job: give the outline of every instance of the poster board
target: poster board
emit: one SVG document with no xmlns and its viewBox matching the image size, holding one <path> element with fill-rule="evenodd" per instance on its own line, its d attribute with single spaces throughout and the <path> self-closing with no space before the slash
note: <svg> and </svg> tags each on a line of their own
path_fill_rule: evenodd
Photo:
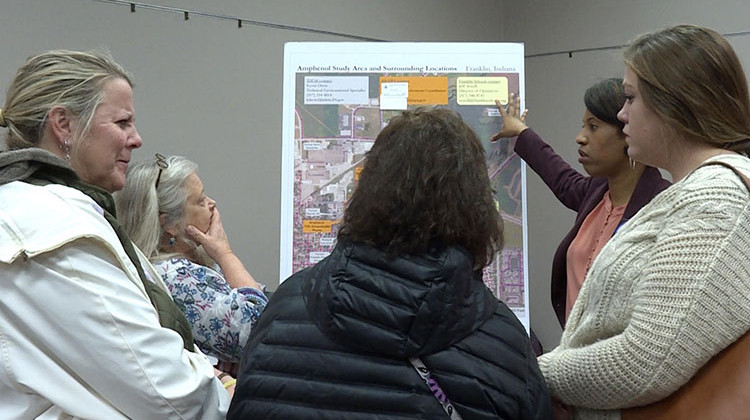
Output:
<svg viewBox="0 0 750 420">
<path fill-rule="evenodd" d="M 525 98 L 523 43 L 346 43 L 305 42 L 285 44 L 284 56 L 281 232 L 280 251 L 280 283 L 295 272 L 313 265 L 327 256 L 335 246 L 336 234 L 347 200 L 355 186 L 367 152 L 382 128 L 404 109 L 420 106 L 441 106 L 456 110 L 477 133 L 487 152 L 489 175 L 496 194 L 495 198 L 505 225 L 505 248 L 484 271 L 484 281 L 494 294 L 508 305 L 529 330 L 525 166 L 513 150 L 512 139 L 502 139 L 492 144 L 488 139 L 501 128 L 501 120 L 494 101 L 498 98 L 505 105 L 511 91 Z"/>
</svg>

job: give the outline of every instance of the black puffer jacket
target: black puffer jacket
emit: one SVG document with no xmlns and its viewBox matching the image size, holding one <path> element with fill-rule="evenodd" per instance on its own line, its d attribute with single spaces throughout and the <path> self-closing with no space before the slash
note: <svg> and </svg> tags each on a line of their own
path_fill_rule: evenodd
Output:
<svg viewBox="0 0 750 420">
<path fill-rule="evenodd" d="M 339 243 L 332 254 L 316 266 L 293 275 L 278 288 L 261 317 L 246 346 L 228 419 L 441 419 L 449 417 L 409 362 L 410 357 L 420 357 L 464 419 L 552 419 L 550 399 L 524 328 L 506 306 L 498 302 L 481 281 L 481 272 L 474 272 L 470 255 L 459 248 L 436 249 L 418 257 L 387 258 L 382 252 L 368 246 Z"/>
</svg>

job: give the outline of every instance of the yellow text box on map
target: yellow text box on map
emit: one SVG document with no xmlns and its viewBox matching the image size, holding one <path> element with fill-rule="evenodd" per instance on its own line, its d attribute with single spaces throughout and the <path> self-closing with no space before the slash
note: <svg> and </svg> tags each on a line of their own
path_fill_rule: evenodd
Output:
<svg viewBox="0 0 750 420">
<path fill-rule="evenodd" d="M 331 220 L 303 220 L 303 233 L 331 233 L 332 225 L 337 221 Z"/>
<path fill-rule="evenodd" d="M 425 77 L 411 76 L 385 76 L 380 78 L 380 86 L 384 83 L 399 82 L 408 82 L 408 90 L 407 105 L 448 105 L 448 78 L 440 76 Z"/>
<path fill-rule="evenodd" d="M 456 82 L 457 88 L 457 103 L 460 105 L 495 105 L 495 100 L 499 100 L 503 104 L 507 104 L 508 100 L 508 78 L 504 77 L 458 77 Z"/>
</svg>

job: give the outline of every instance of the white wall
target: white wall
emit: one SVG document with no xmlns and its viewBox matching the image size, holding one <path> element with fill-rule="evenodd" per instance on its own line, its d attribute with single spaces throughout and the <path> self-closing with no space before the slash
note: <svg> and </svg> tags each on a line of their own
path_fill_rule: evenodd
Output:
<svg viewBox="0 0 750 420">
<path fill-rule="evenodd" d="M 750 0 L 718 0 L 707 2 L 688 0 L 633 0 L 629 1 L 599 0 L 504 0 L 503 41 L 524 41 L 526 56 L 552 52 L 623 45 L 638 35 L 675 24 L 690 23 L 709 27 L 721 33 L 750 32 Z M 623 71 L 620 49 L 575 53 L 570 59 L 567 53 L 526 59 L 526 106 L 529 110 L 528 123 L 569 162 L 583 172 L 582 167 L 578 164 L 575 137 L 580 128 L 584 111 L 583 94 L 591 84 L 606 77 L 622 77 Z M 549 302 L 549 283 L 552 257 L 559 243 L 572 226 L 575 214 L 560 204 L 539 178 L 532 171 L 528 171 L 528 217 L 530 294 L 532 298 L 531 325 L 547 349 L 551 349 L 559 342 L 560 330 Z M 728 38 L 742 60 L 746 73 L 750 72 L 750 35 Z"/>
<path fill-rule="evenodd" d="M 201 176 L 208 192 L 218 201 L 232 245 L 256 278 L 274 288 L 278 277 L 283 42 L 291 41 L 350 41 L 343 37 L 244 25 L 193 15 L 186 23 L 182 15 L 139 9 L 131 14 L 127 6 L 115 6 L 90 0 L 0 0 L 0 97 L 25 57 L 53 48 L 84 49 L 105 46 L 136 76 L 135 101 L 138 127 L 145 141 L 144 147 L 136 153 L 136 160 L 148 158 L 155 152 L 186 155 L 201 164 Z M 637 34 L 682 22 L 706 25 L 722 33 L 749 31 L 750 0 L 714 0 L 708 3 L 691 0 L 616 1 L 612 0 L 266 0 L 228 0 L 208 2 L 197 0 L 141 0 L 146 2 L 276 23 L 309 27 L 391 41 L 525 41 L 527 55 L 625 44 Z M 569 161 L 577 162 L 574 141 L 583 111 L 582 94 L 596 80 L 623 74 L 618 50 L 532 58 L 526 60 L 526 86 L 529 123 Z M 563 208 L 533 173 L 528 176 L 530 293 L 532 325 L 548 349 L 558 343 L 560 331 L 549 303 L 549 272 L 554 249 L 573 223 L 573 213 Z M 750 70 L 750 36 L 731 38 L 746 67 Z"/>
</svg>

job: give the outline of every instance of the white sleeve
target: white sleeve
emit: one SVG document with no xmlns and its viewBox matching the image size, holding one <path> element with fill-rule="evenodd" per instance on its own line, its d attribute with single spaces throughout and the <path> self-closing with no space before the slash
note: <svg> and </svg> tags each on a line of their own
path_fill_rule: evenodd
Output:
<svg viewBox="0 0 750 420">
<path fill-rule="evenodd" d="M 80 239 L 53 251 L 24 261 L 19 259 L 11 263 L 0 284 L 0 292 L 7 304 L 1 304 L 4 320 L 13 335 L 4 345 L 9 357 L 8 364 L 19 388 L 41 396 L 74 417 L 89 418 L 138 418 L 223 419 L 228 408 L 230 397 L 214 375 L 212 366 L 201 353 L 192 353 L 183 349 L 183 341 L 176 332 L 161 327 L 155 311 L 147 297 L 122 270 L 113 254 L 98 240 Z"/>
</svg>

